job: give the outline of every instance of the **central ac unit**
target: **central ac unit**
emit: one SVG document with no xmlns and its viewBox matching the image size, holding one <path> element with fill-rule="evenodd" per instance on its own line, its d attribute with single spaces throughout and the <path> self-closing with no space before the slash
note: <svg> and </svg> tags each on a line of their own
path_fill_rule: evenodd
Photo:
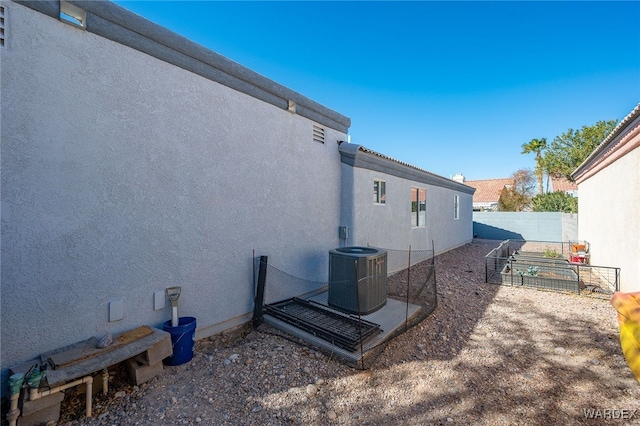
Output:
<svg viewBox="0 0 640 426">
<path fill-rule="evenodd" d="M 376 311 L 384 306 L 387 300 L 387 254 L 385 250 L 368 247 L 343 247 L 329 251 L 329 272 L 328 305 L 343 312 L 365 315 Z"/>
</svg>

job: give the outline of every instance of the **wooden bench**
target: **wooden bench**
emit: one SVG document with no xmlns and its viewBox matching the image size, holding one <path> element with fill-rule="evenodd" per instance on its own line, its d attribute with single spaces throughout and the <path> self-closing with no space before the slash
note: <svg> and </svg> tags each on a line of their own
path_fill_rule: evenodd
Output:
<svg viewBox="0 0 640 426">
<path fill-rule="evenodd" d="M 171 335 L 166 331 L 144 326 L 115 336 L 112 344 L 105 348 L 96 348 L 97 339 L 93 338 L 42 354 L 39 359 L 24 363 L 10 369 L 11 374 L 20 373 L 26 374 L 35 365 L 46 366 L 47 370 L 46 376 L 40 384 L 40 389 L 52 389 L 74 380 L 101 372 L 116 364 L 126 361 L 132 378 L 137 386 L 162 373 L 163 369 L 163 360 L 173 354 Z M 24 393 L 21 400 L 22 411 L 18 421 L 19 425 L 35 425 L 50 422 L 57 422 L 59 418 L 61 397 L 55 394 L 29 401 L 28 393 Z M 105 374 L 102 389 L 105 394 L 108 388 L 107 375 Z"/>
</svg>

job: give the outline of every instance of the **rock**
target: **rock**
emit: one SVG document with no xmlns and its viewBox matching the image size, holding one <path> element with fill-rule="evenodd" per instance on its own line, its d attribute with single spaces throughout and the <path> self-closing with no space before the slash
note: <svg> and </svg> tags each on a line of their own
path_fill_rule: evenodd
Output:
<svg viewBox="0 0 640 426">
<path fill-rule="evenodd" d="M 454 422 L 454 419 L 450 417 L 447 417 L 447 422 Z"/>
<path fill-rule="evenodd" d="M 198 423 L 202 422 L 202 418 L 200 417 L 196 417 L 195 422 Z"/>
<path fill-rule="evenodd" d="M 178 401 L 176 397 L 171 397 L 171 403 L 173 404 L 177 404 Z"/>
<path fill-rule="evenodd" d="M 126 394 L 126 392 L 124 391 L 119 391 L 117 392 L 116 392 L 114 396 L 117 398 L 121 398 L 125 396 Z"/>
<path fill-rule="evenodd" d="M 305 373 L 309 374 L 311 373 L 311 369 L 308 367 L 304 367 L 303 370 Z"/>
<path fill-rule="evenodd" d="M 317 386 L 313 384 L 309 384 L 306 388 L 306 391 L 309 396 L 314 396 L 317 394 L 318 390 Z"/>
<path fill-rule="evenodd" d="M 112 344 L 113 342 L 113 337 L 111 333 L 108 333 L 100 339 L 98 341 L 96 345 L 97 348 L 106 348 Z"/>
<path fill-rule="evenodd" d="M 336 420 L 337 418 L 337 414 L 332 410 L 331 410 L 327 412 L 327 417 L 331 420 Z"/>
<path fill-rule="evenodd" d="M 237 354 L 232 354 L 228 359 L 232 361 L 236 361 L 240 356 L 240 355 L 236 353 Z"/>
<path fill-rule="evenodd" d="M 324 384 L 324 380 L 320 378 L 318 378 L 317 380 L 316 378 L 315 384 L 316 386 L 320 386 L 320 385 Z"/>
</svg>

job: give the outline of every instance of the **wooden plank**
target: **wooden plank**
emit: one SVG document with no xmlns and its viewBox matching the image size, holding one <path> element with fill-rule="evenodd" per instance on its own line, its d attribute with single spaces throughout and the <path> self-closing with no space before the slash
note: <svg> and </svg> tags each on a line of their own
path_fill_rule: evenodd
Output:
<svg viewBox="0 0 640 426">
<path fill-rule="evenodd" d="M 153 331 L 147 326 L 142 326 L 132 330 L 125 332 L 114 338 L 114 341 L 107 348 L 100 348 L 96 347 L 96 339 L 94 338 L 72 345 L 59 352 L 51 354 L 48 359 L 43 360 L 49 362 L 56 369 L 67 367 L 82 361 L 85 359 L 95 357 L 114 350 L 118 348 L 129 344 L 153 333 Z"/>
<path fill-rule="evenodd" d="M 78 362 L 62 368 L 47 370 L 47 379 L 50 386 L 54 386 L 61 383 L 91 374 L 102 369 L 116 364 L 143 353 L 156 344 L 164 339 L 170 339 L 170 333 L 155 328 L 151 328 L 152 334 L 119 347 L 111 351 L 89 358 L 85 358 Z"/>
</svg>

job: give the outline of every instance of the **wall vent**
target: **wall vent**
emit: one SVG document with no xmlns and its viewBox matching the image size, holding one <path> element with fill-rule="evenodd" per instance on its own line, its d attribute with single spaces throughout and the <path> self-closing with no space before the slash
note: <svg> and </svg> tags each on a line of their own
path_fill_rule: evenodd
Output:
<svg viewBox="0 0 640 426">
<path fill-rule="evenodd" d="M 325 137 L 324 128 L 314 124 L 313 127 L 313 140 L 316 142 L 325 143 Z"/>
<path fill-rule="evenodd" d="M 4 6 L 0 6 L 0 47 L 3 47 L 5 44 L 5 18 L 6 20 L 5 12 L 5 8 Z"/>
</svg>

